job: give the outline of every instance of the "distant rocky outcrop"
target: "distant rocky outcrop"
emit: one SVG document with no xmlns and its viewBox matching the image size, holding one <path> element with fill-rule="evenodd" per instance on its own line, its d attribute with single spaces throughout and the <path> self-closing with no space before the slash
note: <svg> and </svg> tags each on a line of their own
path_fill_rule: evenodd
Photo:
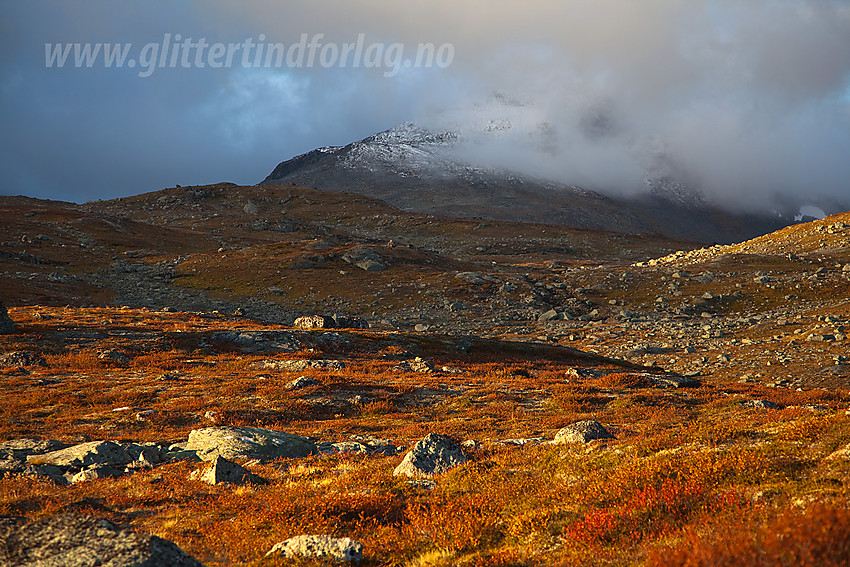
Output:
<svg viewBox="0 0 850 567">
<path fill-rule="evenodd" d="M 467 458 L 459 444 L 453 439 L 442 434 L 431 433 L 415 444 L 394 471 L 394 476 L 406 476 L 414 478 L 430 478 L 467 462 Z"/>
<path fill-rule="evenodd" d="M 17 327 L 15 323 L 11 319 L 8 314 L 7 310 L 4 304 L 0 302 L 0 335 L 5 334 L 11 334 L 17 331 Z"/>
<path fill-rule="evenodd" d="M 123 529 L 106 520 L 84 515 L 64 514 L 40 519 L 20 526 L 0 526 L 0 565 L 7 567 L 99 566 L 110 567 L 203 567 L 201 563 L 181 550 L 176 544 L 164 539 Z"/>
</svg>

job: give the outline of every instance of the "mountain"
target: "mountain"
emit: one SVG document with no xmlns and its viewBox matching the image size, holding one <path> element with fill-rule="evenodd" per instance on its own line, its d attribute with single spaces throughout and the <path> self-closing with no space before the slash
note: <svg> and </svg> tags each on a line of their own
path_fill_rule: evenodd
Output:
<svg viewBox="0 0 850 567">
<path fill-rule="evenodd" d="M 406 123 L 347 145 L 320 148 L 280 163 L 261 183 L 267 185 L 292 184 L 315 187 L 321 190 L 351 192 L 378 198 L 397 208 L 417 213 L 534 223 L 555 224 L 636 234 L 653 233 L 680 240 L 704 242 L 736 242 L 764 234 L 790 224 L 794 219 L 774 214 L 760 215 L 728 212 L 703 201 L 700 195 L 672 177 L 661 175 L 647 181 L 646 191 L 634 197 L 613 197 L 579 187 L 519 174 L 503 168 L 474 165 L 463 157 L 474 143 L 467 131 L 453 129 L 433 130 L 411 123 Z M 510 121 L 489 121 L 477 126 L 475 135 L 498 136 L 514 127 Z M 544 125 L 535 130 L 535 143 L 545 143 L 546 130 Z"/>
</svg>

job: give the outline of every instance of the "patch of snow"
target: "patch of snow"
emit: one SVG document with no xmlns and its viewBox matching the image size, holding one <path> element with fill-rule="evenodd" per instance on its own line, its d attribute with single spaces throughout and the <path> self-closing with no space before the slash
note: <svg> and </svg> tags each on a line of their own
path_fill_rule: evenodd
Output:
<svg viewBox="0 0 850 567">
<path fill-rule="evenodd" d="M 824 219 L 827 215 L 822 209 L 816 206 L 812 205 L 803 205 L 800 209 L 798 214 L 794 217 L 796 221 L 801 221 L 805 217 L 812 217 L 816 219 Z"/>
</svg>

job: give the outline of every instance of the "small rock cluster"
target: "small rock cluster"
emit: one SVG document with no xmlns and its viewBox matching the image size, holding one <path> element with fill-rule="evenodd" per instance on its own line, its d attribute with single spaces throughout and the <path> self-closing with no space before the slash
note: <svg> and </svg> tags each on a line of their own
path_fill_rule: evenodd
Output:
<svg viewBox="0 0 850 567">
<path fill-rule="evenodd" d="M 299 317 L 293 322 L 293 327 L 300 330 L 329 329 L 369 329 L 369 323 L 364 319 L 356 317 L 349 317 L 335 314 L 331 316 L 315 315 L 311 315 Z"/>
</svg>

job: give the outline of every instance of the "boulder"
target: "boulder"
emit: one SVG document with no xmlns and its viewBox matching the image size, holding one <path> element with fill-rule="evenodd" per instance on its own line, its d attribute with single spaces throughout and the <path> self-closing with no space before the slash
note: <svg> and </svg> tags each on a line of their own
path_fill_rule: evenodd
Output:
<svg viewBox="0 0 850 567">
<path fill-rule="evenodd" d="M 538 322 L 545 323 L 559 318 L 559 314 L 556 310 L 552 309 L 543 313 L 538 316 Z"/>
<path fill-rule="evenodd" d="M 74 474 L 68 474 L 66 478 L 69 477 L 70 482 L 74 484 L 91 480 L 107 478 L 115 478 L 121 476 L 122 471 L 110 466 L 102 465 L 94 465 Z"/>
<path fill-rule="evenodd" d="M 12 351 L 0 355 L 0 366 L 11 367 L 40 366 L 45 366 L 45 359 L 39 354 L 28 351 Z"/>
<path fill-rule="evenodd" d="M 554 441 L 555 444 L 579 443 L 586 443 L 594 440 L 613 439 L 615 438 L 607 429 L 597 422 L 592 420 L 587 420 L 574 423 L 561 429 L 556 435 Z"/>
<path fill-rule="evenodd" d="M 16 324 L 12 321 L 8 314 L 7 310 L 4 304 L 0 303 L 0 335 L 5 334 L 11 334 L 16 332 L 17 328 Z"/>
<path fill-rule="evenodd" d="M 332 317 L 337 329 L 370 329 L 368 321 L 362 318 L 346 316 L 335 314 Z"/>
<path fill-rule="evenodd" d="M 434 365 L 420 357 L 414 358 L 416 359 L 404 361 L 394 368 L 396 371 L 405 372 L 416 372 L 425 373 L 434 371 Z"/>
<path fill-rule="evenodd" d="M 49 465 L 64 468 L 82 469 L 94 465 L 104 465 L 115 466 L 126 465 L 133 460 L 131 455 L 120 445 L 111 441 L 91 441 L 55 451 L 38 455 L 27 455 L 27 463 L 35 465 Z"/>
<path fill-rule="evenodd" d="M 255 459 L 266 461 L 281 458 L 291 458 L 304 457 L 317 452 L 316 445 L 306 438 L 284 432 L 252 427 L 213 427 L 190 431 L 186 449 L 195 452 L 202 460 L 211 461 L 220 456 L 228 460 L 241 459 Z"/>
<path fill-rule="evenodd" d="M 393 472 L 394 476 L 404 476 L 420 478 L 430 478 L 466 463 L 467 459 L 460 445 L 452 438 L 439 434 L 431 433 L 416 443 Z"/>
<path fill-rule="evenodd" d="M 240 465 L 227 460 L 221 457 L 216 457 L 215 459 L 205 464 L 199 469 L 191 473 L 189 478 L 195 480 L 199 480 L 211 485 L 222 484 L 242 484 L 248 482 L 258 483 L 261 479 Z"/>
<path fill-rule="evenodd" d="M 671 388 L 691 388 L 700 387 L 702 383 L 698 379 L 691 377 L 683 376 L 675 374 L 667 374 L 663 375 L 653 375 L 649 377 L 656 387 L 664 389 Z"/>
<path fill-rule="evenodd" d="M 302 389 L 308 387 L 320 385 L 320 382 L 316 379 L 312 377 L 305 376 L 301 376 L 289 382 L 286 386 L 286 390 L 297 390 Z"/>
<path fill-rule="evenodd" d="M 301 330 L 324 329 L 369 329 L 369 324 L 365 319 L 334 314 L 333 316 L 315 315 L 302 316 L 296 319 L 292 326 Z"/>
<path fill-rule="evenodd" d="M 740 405 L 745 408 L 758 409 L 781 409 L 780 405 L 774 402 L 766 400 L 755 399 L 757 400 L 752 400 L 742 401 Z"/>
<path fill-rule="evenodd" d="M 276 544 L 265 556 L 281 554 L 285 557 L 312 557 L 333 559 L 338 561 L 357 562 L 362 560 L 362 544 L 349 538 L 336 538 L 326 535 L 299 535 Z"/>
<path fill-rule="evenodd" d="M 108 362 L 120 364 L 126 364 L 130 362 L 130 358 L 127 354 L 123 352 L 118 350 L 110 349 L 111 350 L 106 350 L 99 353 L 98 358 L 103 361 Z"/>
<path fill-rule="evenodd" d="M 65 514 L 40 519 L 20 526 L 0 526 L 0 565 L 7 567 L 49 567 L 70 566 L 85 567 L 97 565 L 109 567 L 204 567 L 197 560 L 184 552 L 172 542 L 153 536 L 122 529 L 108 521 L 85 515 Z"/>
<path fill-rule="evenodd" d="M 298 317 L 293 323 L 293 327 L 297 329 L 305 330 L 335 328 L 336 324 L 332 318 L 320 315 L 309 315 L 307 316 Z"/>
<path fill-rule="evenodd" d="M 13 458 L 22 460 L 26 460 L 26 456 L 47 453 L 66 448 L 70 445 L 54 440 L 20 439 L 14 439 L 8 441 L 0 442 L 0 459 L 5 458 Z"/>
<path fill-rule="evenodd" d="M 341 259 L 347 263 L 356 265 L 359 262 L 367 260 L 373 260 L 371 261 L 381 262 L 382 258 L 375 247 L 365 246 L 355 246 L 342 254 Z"/>
</svg>

